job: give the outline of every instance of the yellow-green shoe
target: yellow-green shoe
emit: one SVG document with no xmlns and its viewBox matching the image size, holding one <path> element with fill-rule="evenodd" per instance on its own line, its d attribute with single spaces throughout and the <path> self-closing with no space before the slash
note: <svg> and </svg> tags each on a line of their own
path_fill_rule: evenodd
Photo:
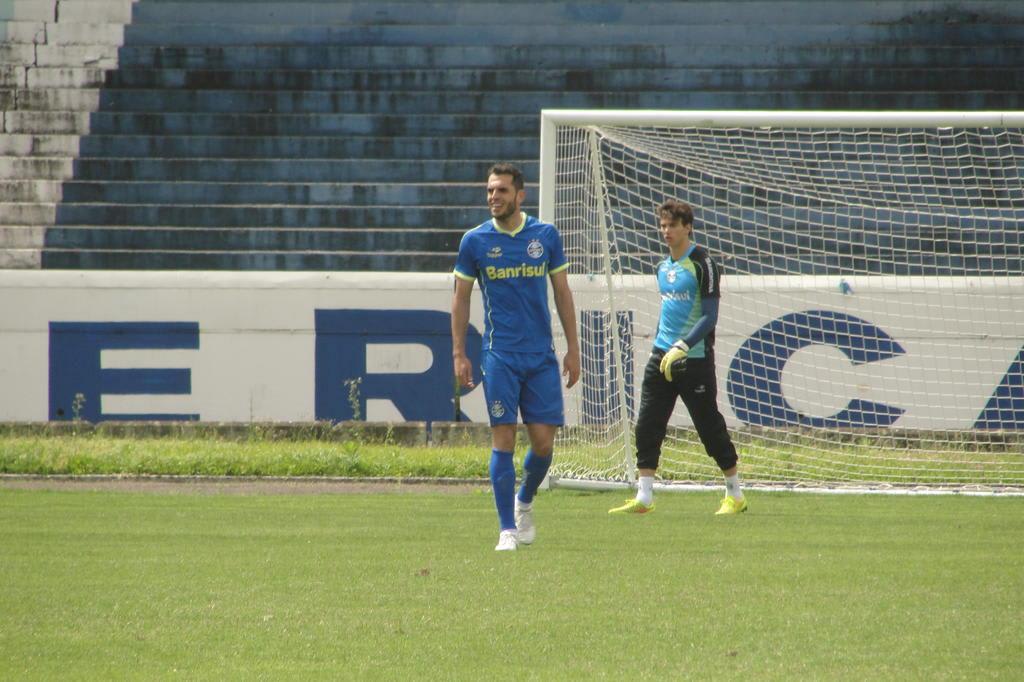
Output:
<svg viewBox="0 0 1024 682">
<path fill-rule="evenodd" d="M 653 512 L 655 508 L 655 504 L 646 505 L 634 498 L 627 501 L 621 506 L 609 510 L 608 514 L 645 514 Z"/>
<path fill-rule="evenodd" d="M 715 514 L 717 515 L 738 514 L 747 511 L 748 505 L 745 498 L 737 499 L 727 495 L 727 496 L 722 499 L 721 506 Z"/>
</svg>

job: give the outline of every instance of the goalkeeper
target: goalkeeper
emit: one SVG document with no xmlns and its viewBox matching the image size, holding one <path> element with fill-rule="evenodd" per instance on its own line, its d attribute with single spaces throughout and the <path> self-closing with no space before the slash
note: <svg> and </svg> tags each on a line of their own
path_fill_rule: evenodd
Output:
<svg viewBox="0 0 1024 682">
<path fill-rule="evenodd" d="M 725 477 L 726 493 L 716 514 L 736 514 L 747 510 L 737 471 L 738 457 L 717 404 L 717 390 L 713 351 L 720 296 L 719 285 L 720 273 L 706 251 L 692 241 L 693 211 L 689 204 L 669 199 L 658 208 L 660 233 L 669 250 L 669 256 L 659 263 L 656 273 L 661 302 L 660 316 L 653 351 L 645 370 L 635 436 L 637 450 L 638 488 L 636 497 L 609 512 L 613 514 L 642 514 L 654 511 L 653 486 L 668 423 L 678 398 L 682 398 L 707 454 L 715 460 Z"/>
</svg>

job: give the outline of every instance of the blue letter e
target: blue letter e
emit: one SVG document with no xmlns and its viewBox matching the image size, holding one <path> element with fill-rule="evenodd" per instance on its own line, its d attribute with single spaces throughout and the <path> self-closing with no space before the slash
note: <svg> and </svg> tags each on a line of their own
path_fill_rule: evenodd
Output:
<svg viewBox="0 0 1024 682">
<path fill-rule="evenodd" d="M 199 349 L 199 324 L 194 322 L 50 322 L 49 373 L 49 420 L 82 419 L 94 423 L 106 420 L 198 420 L 198 414 L 104 414 L 101 410 L 101 395 L 106 394 L 191 394 L 191 376 L 188 368 L 151 369 L 102 369 L 101 352 L 106 349 Z"/>
</svg>

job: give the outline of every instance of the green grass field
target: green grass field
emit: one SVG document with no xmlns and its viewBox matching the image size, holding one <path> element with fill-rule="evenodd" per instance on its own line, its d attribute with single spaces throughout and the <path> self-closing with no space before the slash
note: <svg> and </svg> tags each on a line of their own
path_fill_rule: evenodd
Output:
<svg viewBox="0 0 1024 682">
<path fill-rule="evenodd" d="M 486 445 L 415 447 L 361 440 L 273 439 L 254 428 L 249 438 L 183 437 L 112 437 L 100 434 L 68 435 L 17 435 L 4 431 L 0 424 L 0 474 L 50 475 L 301 476 L 487 479 L 488 449 Z M 1015 441 L 974 451 L 971 444 L 949 441 L 940 448 L 881 447 L 867 443 L 815 443 L 813 448 L 795 437 L 788 441 L 770 441 L 737 434 L 744 480 L 763 482 L 920 485 L 1024 490 L 1024 446 Z M 720 483 L 720 473 L 691 435 L 689 441 L 674 440 L 665 450 L 659 475 L 666 480 Z M 573 455 L 557 449 L 555 471 L 564 467 L 578 471 L 622 473 L 622 443 L 611 447 L 577 443 Z M 519 462 L 526 447 L 521 442 Z"/>
<path fill-rule="evenodd" d="M 494 553 L 497 530 L 491 497 L 485 492 L 286 495 L 228 495 L 16 490 L 0 485 L 0 679 L 859 679 L 1018 679 L 1024 659 L 1024 634 L 1019 615 L 1024 607 L 1024 502 L 1021 498 L 841 496 L 752 492 L 750 514 L 714 518 L 715 493 L 662 494 L 655 514 L 645 517 L 609 517 L 605 511 L 623 496 L 555 490 L 537 498 L 538 542 L 515 553 Z"/>
</svg>

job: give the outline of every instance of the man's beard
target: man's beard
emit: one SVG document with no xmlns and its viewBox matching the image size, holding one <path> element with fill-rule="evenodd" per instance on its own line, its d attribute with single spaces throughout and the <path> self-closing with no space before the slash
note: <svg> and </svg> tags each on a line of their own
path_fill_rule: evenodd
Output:
<svg viewBox="0 0 1024 682">
<path fill-rule="evenodd" d="M 491 209 L 492 215 L 493 218 L 501 220 L 504 220 L 514 215 L 517 210 L 515 206 L 510 204 L 507 210 L 503 213 L 496 213 L 494 208 Z"/>
</svg>

